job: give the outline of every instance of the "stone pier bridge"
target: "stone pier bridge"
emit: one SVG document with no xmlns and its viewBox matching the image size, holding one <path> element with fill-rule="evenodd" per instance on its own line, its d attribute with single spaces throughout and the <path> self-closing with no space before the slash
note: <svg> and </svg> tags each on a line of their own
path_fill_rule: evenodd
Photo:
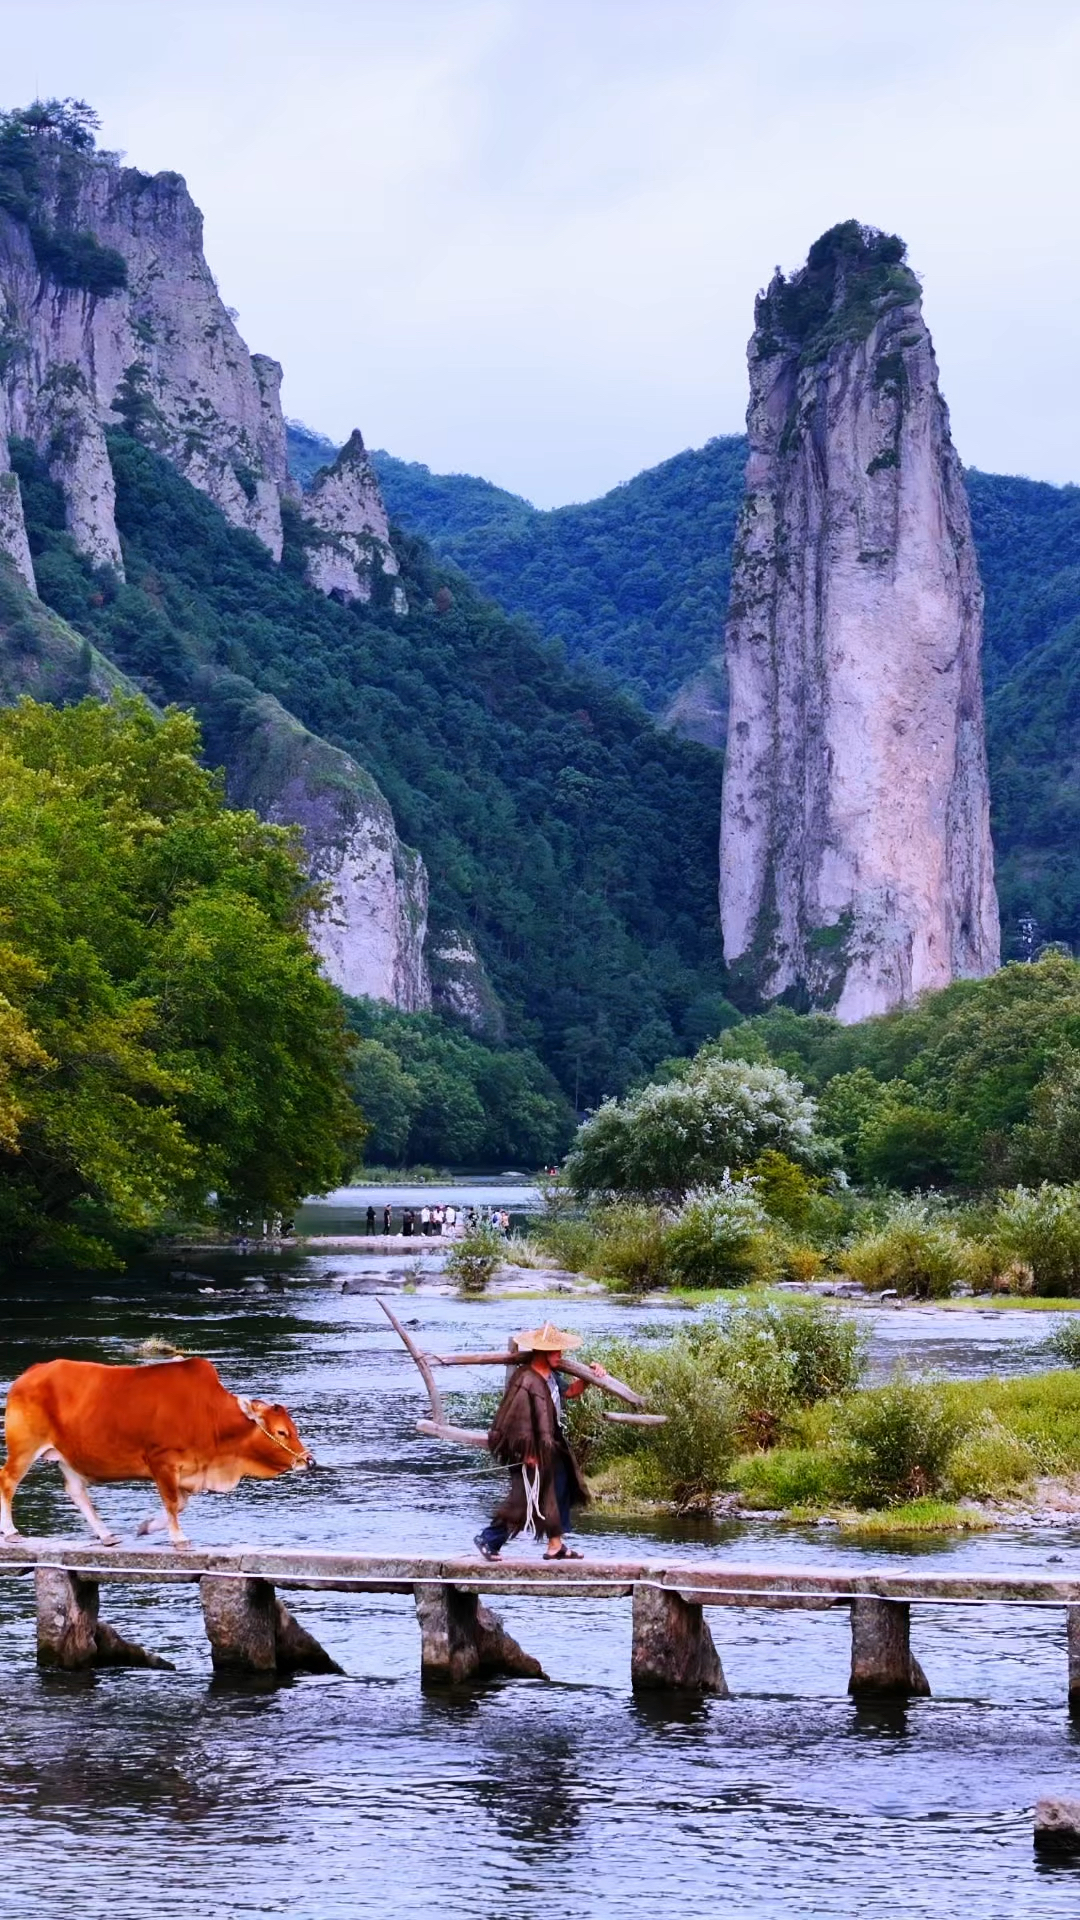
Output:
<svg viewBox="0 0 1080 1920">
<path fill-rule="evenodd" d="M 38 1661 L 43 1667 L 162 1666 L 168 1663 L 116 1634 L 99 1614 L 102 1583 L 197 1585 L 213 1666 L 218 1673 L 261 1674 L 343 1671 L 279 1598 L 280 1590 L 399 1594 L 413 1599 L 419 1623 L 421 1675 L 429 1683 L 460 1684 L 494 1674 L 543 1678 L 541 1665 L 512 1639 L 487 1600 L 507 1595 L 590 1603 L 607 1600 L 631 1601 L 631 1677 L 635 1690 L 727 1694 L 728 1688 L 704 1608 L 849 1609 L 853 1640 L 849 1692 L 856 1698 L 927 1696 L 930 1686 L 911 1648 L 911 1609 L 925 1603 L 971 1608 L 1007 1605 L 1050 1607 L 1062 1611 L 1069 1708 L 1080 1713 L 1080 1580 L 1009 1575 L 974 1578 L 871 1569 L 750 1567 L 721 1562 L 595 1560 L 551 1564 L 525 1559 L 490 1564 L 477 1559 L 241 1546 L 174 1551 L 45 1539 L 17 1539 L 0 1543 L 0 1577 L 33 1577 L 36 1596 Z"/>
</svg>

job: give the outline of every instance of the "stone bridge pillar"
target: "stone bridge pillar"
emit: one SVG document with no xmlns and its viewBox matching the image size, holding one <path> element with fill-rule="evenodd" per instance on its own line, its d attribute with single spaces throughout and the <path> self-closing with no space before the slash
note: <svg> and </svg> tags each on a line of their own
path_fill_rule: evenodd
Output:
<svg viewBox="0 0 1080 1920">
<path fill-rule="evenodd" d="M 212 1662 L 216 1673 L 238 1675 L 309 1673 L 342 1673 L 342 1669 L 312 1636 L 298 1624 L 277 1596 L 272 1583 L 259 1578 L 202 1576 L 200 1588 L 205 1627 L 210 1642 Z"/>
<path fill-rule="evenodd" d="M 851 1601 L 852 1661 L 848 1692 L 854 1698 L 929 1696 L 931 1689 L 923 1671 L 910 1649 L 910 1603 L 861 1596 Z"/>
<path fill-rule="evenodd" d="M 174 1671 L 172 1663 L 123 1638 L 99 1618 L 99 1586 L 96 1581 L 62 1569 L 39 1567 L 35 1572 L 38 1665 L 44 1669 L 72 1671 L 106 1667 L 137 1667 Z"/>
<path fill-rule="evenodd" d="M 421 1677 L 426 1683 L 455 1685 L 486 1677 L 503 1676 L 545 1678 L 540 1662 L 525 1652 L 505 1630 L 501 1617 L 480 1603 L 477 1594 L 444 1584 L 418 1585 L 413 1589 L 421 1636 Z"/>
<path fill-rule="evenodd" d="M 722 1666 L 700 1604 L 683 1598 L 678 1592 L 640 1584 L 633 1588 L 632 1645 L 632 1686 L 639 1691 L 672 1690 L 704 1692 L 726 1697 L 728 1690 Z"/>
</svg>

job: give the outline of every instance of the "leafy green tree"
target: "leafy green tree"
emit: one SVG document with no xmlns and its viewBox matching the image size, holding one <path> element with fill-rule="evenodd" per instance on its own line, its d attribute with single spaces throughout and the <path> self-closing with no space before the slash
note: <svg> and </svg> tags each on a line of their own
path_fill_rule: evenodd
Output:
<svg viewBox="0 0 1080 1920">
<path fill-rule="evenodd" d="M 1008 1181 L 1071 1181 L 1080 1171 L 1080 964 L 1059 952 L 1049 952 L 1032 964 L 1012 963 L 986 979 L 960 981 L 894 1013 L 847 1027 L 816 1015 L 795 1030 L 796 1015 L 767 1013 L 722 1036 L 717 1049 L 792 1062 L 798 1051 L 806 1083 L 819 1092 L 822 1126 L 840 1144 L 846 1165 L 856 1177 L 911 1189 L 946 1184 L 978 1187 Z"/>
<path fill-rule="evenodd" d="M 385 1164 L 488 1165 L 533 1167 L 559 1158 L 572 1133 L 572 1114 L 554 1079 L 532 1052 L 491 1046 L 476 1039 L 454 1020 L 435 1014 L 405 1014 L 369 1000 L 346 1001 L 348 1020 L 359 1039 L 350 1078 L 356 1100 L 371 1131 L 366 1150 L 369 1160 Z"/>
<path fill-rule="evenodd" d="M 198 730 L 190 716 L 174 712 L 160 720 L 138 701 L 108 706 L 87 700 L 63 711 L 26 701 L 0 714 L 0 1218 L 0 1250 L 9 1257 L 104 1261 L 125 1233 L 154 1231 L 175 1211 L 204 1211 L 213 1193 L 228 1212 L 291 1211 L 305 1192 L 325 1189 L 341 1178 L 356 1143 L 359 1125 L 343 1079 L 349 1049 L 337 997 L 319 972 L 304 929 L 317 900 L 303 874 L 292 835 L 225 807 L 218 781 L 197 763 Z"/>
</svg>

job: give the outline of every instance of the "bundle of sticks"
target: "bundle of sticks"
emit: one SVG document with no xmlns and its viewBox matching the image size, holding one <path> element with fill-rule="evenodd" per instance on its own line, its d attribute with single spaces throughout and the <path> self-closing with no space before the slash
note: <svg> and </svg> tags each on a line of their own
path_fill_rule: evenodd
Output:
<svg viewBox="0 0 1080 1920">
<path fill-rule="evenodd" d="M 447 1422 L 444 1404 L 435 1377 L 434 1368 L 450 1366 L 507 1366 L 525 1364 L 529 1355 L 507 1351 L 454 1354 L 435 1354 L 423 1351 L 384 1301 L 377 1299 L 379 1305 L 418 1367 L 428 1392 L 432 1418 L 417 1421 L 417 1430 L 424 1434 L 467 1446 L 487 1447 L 487 1431 L 460 1427 Z M 634 1409 L 631 1413 L 605 1410 L 604 1418 L 615 1423 L 653 1426 L 665 1423 L 667 1416 L 643 1411 L 646 1401 L 631 1388 L 607 1373 L 600 1374 L 586 1364 L 564 1355 L 560 1362 L 560 1371 L 585 1381 Z"/>
</svg>

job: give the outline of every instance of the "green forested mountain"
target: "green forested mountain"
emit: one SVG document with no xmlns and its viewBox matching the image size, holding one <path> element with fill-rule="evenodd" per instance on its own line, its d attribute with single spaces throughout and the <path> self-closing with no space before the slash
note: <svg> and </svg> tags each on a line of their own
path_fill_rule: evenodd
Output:
<svg viewBox="0 0 1080 1920">
<path fill-rule="evenodd" d="M 166 462 L 123 432 L 109 435 L 128 584 L 80 559 L 64 529 L 63 504 L 41 461 L 26 444 L 14 447 L 41 596 L 159 702 L 190 702 L 202 716 L 210 759 L 223 761 L 257 688 L 275 695 L 308 726 L 369 768 L 389 800 L 401 835 L 423 853 L 431 876 L 433 923 L 471 930 L 506 1010 L 509 1042 L 534 1047 L 580 1106 L 625 1085 L 666 1055 L 697 1043 L 725 1019 L 716 894 L 716 840 L 720 771 L 717 756 L 660 732 L 636 704 L 583 663 L 567 666 L 563 650 L 483 598 L 457 573 L 451 581 L 422 539 L 405 535 L 398 546 L 411 613 L 402 619 L 382 605 L 344 607 L 305 585 L 298 529 L 291 525 L 280 568 L 254 537 L 234 528 Z"/>
<path fill-rule="evenodd" d="M 679 455 L 592 503 L 545 512 L 470 475 L 438 475 L 385 454 L 374 455 L 391 514 L 404 526 L 422 533 L 505 605 L 528 613 L 546 635 L 563 640 L 570 654 L 599 664 L 656 710 L 716 652 L 726 607 L 732 534 L 741 496 L 745 440 L 735 435 Z M 1080 728 L 1080 489 L 970 470 L 966 477 L 986 602 L 984 657 L 995 842 L 1006 953 L 1026 951 L 1017 923 L 1030 914 L 1038 924 L 1035 937 L 1080 944 L 1080 755 L 1073 746 Z"/>
<path fill-rule="evenodd" d="M 1023 954 L 1038 937 L 1080 944 L 1080 758 L 1075 745 L 1080 727 L 1080 489 L 970 471 L 966 477 L 986 601 L 984 664 L 995 849 L 1006 956 Z M 1037 928 L 1021 937 L 1017 922 L 1032 915 Z"/>
<path fill-rule="evenodd" d="M 509 610 L 527 614 L 544 633 L 562 640 L 570 654 L 602 666 L 649 708 L 661 711 L 684 681 L 715 652 L 727 605 L 732 542 L 743 491 L 745 439 L 732 435 L 678 455 L 593 502 L 540 512 L 519 498 L 469 476 L 435 476 L 424 466 L 403 463 L 382 452 L 373 456 L 391 518 L 420 533 Z"/>
</svg>

